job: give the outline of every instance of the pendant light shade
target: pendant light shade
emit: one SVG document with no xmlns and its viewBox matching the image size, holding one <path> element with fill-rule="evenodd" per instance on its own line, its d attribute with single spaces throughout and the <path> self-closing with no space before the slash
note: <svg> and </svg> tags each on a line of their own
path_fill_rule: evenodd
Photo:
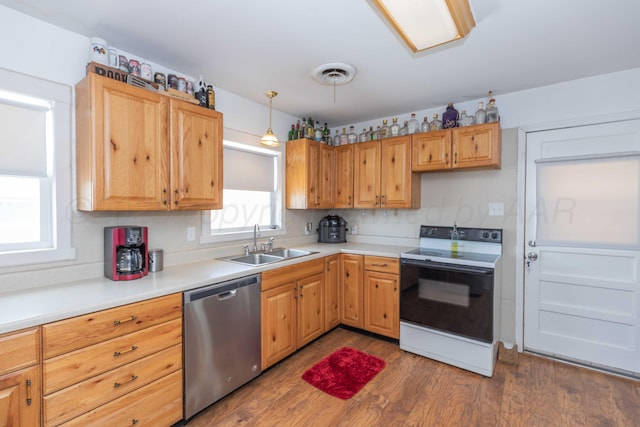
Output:
<svg viewBox="0 0 640 427">
<path fill-rule="evenodd" d="M 273 91 L 269 91 L 265 93 L 268 98 L 269 96 L 269 127 L 264 135 L 259 142 L 263 145 L 271 147 L 276 147 L 280 144 L 277 138 L 274 134 L 271 128 L 272 116 L 272 101 L 273 97 L 277 96 L 277 92 Z"/>
</svg>

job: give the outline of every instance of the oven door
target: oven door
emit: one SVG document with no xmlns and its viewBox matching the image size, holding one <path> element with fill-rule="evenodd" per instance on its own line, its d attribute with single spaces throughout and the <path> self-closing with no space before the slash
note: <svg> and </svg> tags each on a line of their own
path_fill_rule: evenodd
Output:
<svg viewBox="0 0 640 427">
<path fill-rule="evenodd" d="M 401 259 L 400 321 L 406 322 L 490 343 L 493 341 L 494 269 L 417 260 Z"/>
</svg>

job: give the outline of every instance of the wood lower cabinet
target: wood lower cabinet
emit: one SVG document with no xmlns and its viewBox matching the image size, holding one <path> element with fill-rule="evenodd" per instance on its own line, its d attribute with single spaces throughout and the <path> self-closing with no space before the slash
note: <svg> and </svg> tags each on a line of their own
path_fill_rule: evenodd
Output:
<svg viewBox="0 0 640 427">
<path fill-rule="evenodd" d="M 342 254 L 341 259 L 342 272 L 341 295 L 341 322 L 346 325 L 362 329 L 399 340 L 399 259 L 364 255 Z"/>
<path fill-rule="evenodd" d="M 399 339 L 399 296 L 400 292 L 399 273 L 399 259 L 393 258 L 370 256 L 364 256 L 364 329 L 368 331 L 393 338 Z"/>
<path fill-rule="evenodd" d="M 286 142 L 286 208 L 291 209 L 316 209 L 333 207 L 334 197 L 334 177 L 335 153 L 332 147 L 306 138 Z"/>
<path fill-rule="evenodd" d="M 218 209 L 222 207 L 222 114 L 192 104 L 91 73 L 76 85 L 76 156 L 78 209 L 84 211 L 207 209 Z"/>
<path fill-rule="evenodd" d="M 38 327 L 0 335 L 0 426 L 25 427 L 39 426 L 40 421 L 40 371 L 39 364 L 40 334 Z"/>
<path fill-rule="evenodd" d="M 456 169 L 477 168 L 501 168 L 501 134 L 499 122 L 443 130 L 412 135 L 412 171 L 417 172 L 439 171 Z"/>
<path fill-rule="evenodd" d="M 325 273 L 324 271 L 325 291 L 325 331 L 329 331 L 340 324 L 340 255 L 333 255 L 325 258 Z"/>
<path fill-rule="evenodd" d="M 125 419 L 128 424 L 136 424 L 142 420 L 156 420 L 161 425 L 169 426 L 182 419 L 182 297 L 180 293 L 115 308 L 60 321 L 42 326 L 43 344 L 43 422 L 45 426 L 100 424 L 101 420 Z M 150 400 L 149 395 L 157 396 Z"/>
<path fill-rule="evenodd" d="M 403 208 L 418 208 L 420 204 L 420 176 L 411 171 L 411 136 L 403 136 L 376 141 L 354 144 L 354 208 L 386 208 L 390 209 Z"/>
<path fill-rule="evenodd" d="M 261 345 L 262 350 L 261 366 L 265 369 L 287 356 L 325 332 L 324 275 L 325 266 L 324 259 L 318 259 L 271 270 L 262 273 L 261 294 Z"/>
</svg>

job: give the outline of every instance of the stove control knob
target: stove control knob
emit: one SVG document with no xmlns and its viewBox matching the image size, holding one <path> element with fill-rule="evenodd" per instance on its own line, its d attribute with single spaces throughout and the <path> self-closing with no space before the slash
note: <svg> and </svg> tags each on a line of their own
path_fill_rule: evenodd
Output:
<svg viewBox="0 0 640 427">
<path fill-rule="evenodd" d="M 483 231 L 482 234 L 482 238 L 484 239 L 488 239 L 489 237 L 489 232 L 487 231 Z"/>
<path fill-rule="evenodd" d="M 498 239 L 498 232 L 495 232 L 495 231 L 491 233 L 491 238 L 494 239 Z"/>
</svg>

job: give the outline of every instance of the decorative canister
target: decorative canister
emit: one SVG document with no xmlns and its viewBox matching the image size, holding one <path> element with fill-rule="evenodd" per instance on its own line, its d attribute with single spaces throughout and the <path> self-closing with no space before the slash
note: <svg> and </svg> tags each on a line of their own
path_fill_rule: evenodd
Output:
<svg viewBox="0 0 640 427">
<path fill-rule="evenodd" d="M 150 64 L 145 62 L 143 62 L 140 67 L 140 76 L 144 79 L 151 81 L 152 79 L 152 68 Z"/>
<path fill-rule="evenodd" d="M 156 72 L 154 75 L 154 82 L 158 84 L 162 90 L 166 90 L 166 77 L 164 73 L 160 72 Z"/>
<path fill-rule="evenodd" d="M 174 89 L 178 89 L 178 77 L 174 74 L 168 74 L 167 79 L 167 84 L 168 88 Z"/>
<path fill-rule="evenodd" d="M 158 272 L 163 270 L 163 249 L 152 249 L 148 251 L 149 265 L 149 272 Z"/>
<path fill-rule="evenodd" d="M 141 75 L 141 70 L 139 61 L 137 60 L 131 59 L 133 60 L 129 60 L 129 71 L 133 76 L 140 77 Z"/>
<path fill-rule="evenodd" d="M 184 92 L 186 92 L 186 79 L 183 77 L 178 77 L 177 86 L 177 90 Z"/>
<path fill-rule="evenodd" d="M 127 58 L 123 55 L 119 55 L 118 61 L 120 70 L 125 72 L 129 72 L 129 62 Z"/>
<path fill-rule="evenodd" d="M 106 41 L 100 38 L 96 37 L 92 37 L 90 40 L 90 51 L 89 62 L 97 62 L 105 65 L 109 65 L 108 50 L 108 45 Z"/>
</svg>

